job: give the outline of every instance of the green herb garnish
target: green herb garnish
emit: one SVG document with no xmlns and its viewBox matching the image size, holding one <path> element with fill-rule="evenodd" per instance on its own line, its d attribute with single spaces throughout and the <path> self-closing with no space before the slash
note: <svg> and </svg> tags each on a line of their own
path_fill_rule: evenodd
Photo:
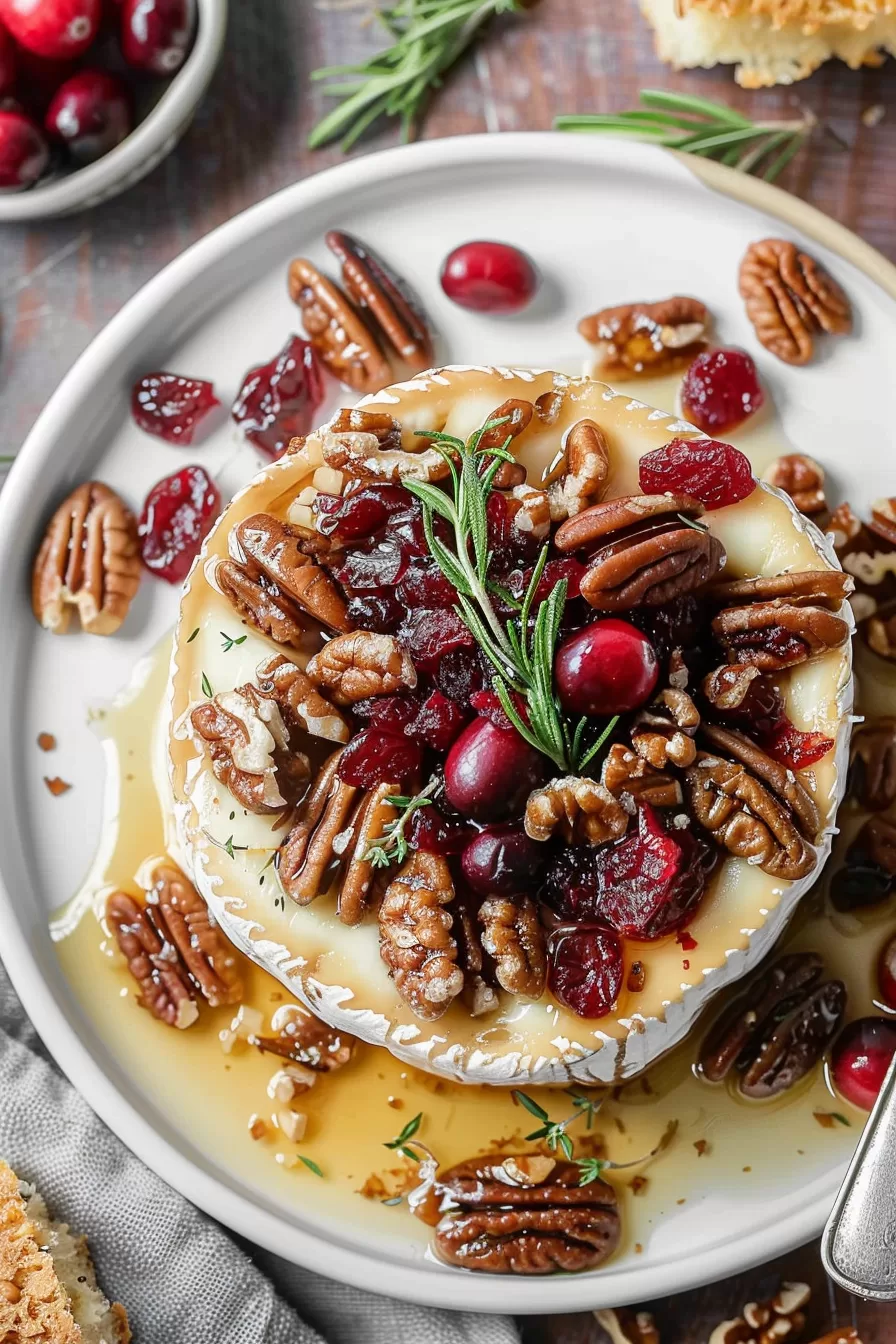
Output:
<svg viewBox="0 0 896 1344">
<path fill-rule="evenodd" d="M 222 644 L 222 652 L 226 653 L 230 651 L 232 647 L 242 645 L 248 637 L 246 633 L 237 638 L 231 637 L 221 630 Z"/>
<path fill-rule="evenodd" d="M 407 827 L 411 819 L 416 812 L 432 803 L 432 795 L 437 785 L 437 781 L 433 779 L 421 793 L 413 796 L 397 795 L 388 795 L 385 801 L 399 809 L 399 815 L 385 827 L 384 834 L 376 839 L 363 857 L 363 861 L 371 862 L 375 868 L 387 867 L 394 863 L 401 864 L 407 856 L 410 847 L 406 834 Z"/>
<path fill-rule="evenodd" d="M 324 1174 L 319 1165 L 311 1159 L 299 1153 L 299 1160 L 312 1172 L 319 1177 L 323 1178 Z"/>
<path fill-rule="evenodd" d="M 196 627 L 189 636 L 186 642 L 188 644 L 192 642 L 198 635 L 200 631 L 200 627 Z"/>
<path fill-rule="evenodd" d="M 201 684 L 202 693 L 209 699 L 213 697 L 214 693 L 211 683 L 205 671 L 202 671 Z"/>
<path fill-rule="evenodd" d="M 384 1143 L 384 1147 L 391 1150 L 397 1150 L 405 1157 L 415 1162 L 420 1162 L 420 1157 L 408 1145 L 417 1133 L 420 1127 L 424 1114 L 420 1112 L 407 1123 L 396 1138 Z"/>
<path fill-rule="evenodd" d="M 580 1158 L 576 1163 L 580 1172 L 579 1186 L 584 1187 L 600 1179 L 607 1164 L 605 1161 L 595 1158 Z"/>
</svg>

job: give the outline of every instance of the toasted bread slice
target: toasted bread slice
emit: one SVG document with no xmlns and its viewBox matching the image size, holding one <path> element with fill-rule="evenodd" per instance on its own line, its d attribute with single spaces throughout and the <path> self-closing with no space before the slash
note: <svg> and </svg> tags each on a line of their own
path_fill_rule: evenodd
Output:
<svg viewBox="0 0 896 1344">
<path fill-rule="evenodd" d="M 641 0 L 642 10 L 655 30 L 658 55 L 677 68 L 709 67 L 719 64 L 736 64 L 735 78 L 744 87 L 753 88 L 792 83 L 808 76 L 825 61 L 836 56 L 855 69 L 864 64 L 879 64 L 885 52 L 896 54 L 896 0 Z"/>
<path fill-rule="evenodd" d="M 32 1187 L 19 1180 L 7 1164 L 0 1159 L 0 1340 L 8 1339 L 25 1344 L 127 1344 L 131 1337 L 125 1310 L 120 1304 L 111 1304 L 99 1288 L 85 1238 L 73 1235 L 66 1224 L 51 1221 L 44 1201 Z"/>
</svg>

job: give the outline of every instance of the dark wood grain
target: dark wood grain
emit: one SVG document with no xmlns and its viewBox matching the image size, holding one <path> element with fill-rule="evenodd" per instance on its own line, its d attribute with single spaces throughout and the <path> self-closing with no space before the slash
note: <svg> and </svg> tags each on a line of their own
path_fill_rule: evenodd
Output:
<svg viewBox="0 0 896 1344">
<path fill-rule="evenodd" d="M 132 294 L 186 246 L 238 211 L 341 157 L 336 147 L 311 154 L 304 139 L 323 108 L 321 96 L 306 80 L 310 70 L 328 62 L 351 60 L 380 45 L 376 25 L 366 21 L 363 7 L 321 0 L 235 0 L 224 60 L 192 127 L 173 156 L 125 196 L 76 218 L 25 227 L 0 227 L 0 454 L 15 453 L 56 384 L 90 340 Z M 426 136 L 547 128 L 559 112 L 618 109 L 634 104 L 640 87 L 679 88 L 726 100 L 758 117 L 791 116 L 806 106 L 829 128 L 791 168 L 785 184 L 895 258 L 896 83 L 892 66 L 855 73 L 833 64 L 796 88 L 749 93 L 737 88 L 727 70 L 674 74 L 656 60 L 650 35 L 630 0 L 541 0 L 528 14 L 500 21 L 435 98 L 424 131 Z M 896 1307 L 872 1307 L 835 1292 L 825 1279 L 813 1245 L 755 1271 L 702 1290 L 652 1304 L 666 1344 L 704 1344 L 717 1322 L 738 1313 L 746 1301 L 768 1295 L 782 1278 L 807 1280 L 814 1289 L 809 1339 L 837 1325 L 858 1324 L 864 1344 L 892 1344 L 896 1337 Z M 605 1338 L 591 1316 L 579 1315 L 525 1321 L 527 1344 L 595 1344 Z M 369 137 L 356 152 L 364 153 L 395 141 L 393 130 Z M 863 125 L 862 112 L 877 104 L 885 109 L 878 126 Z"/>
</svg>

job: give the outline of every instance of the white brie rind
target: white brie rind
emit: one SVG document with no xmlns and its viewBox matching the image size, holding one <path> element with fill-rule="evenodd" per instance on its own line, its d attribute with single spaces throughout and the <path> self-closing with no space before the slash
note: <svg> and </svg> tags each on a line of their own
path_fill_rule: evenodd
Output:
<svg viewBox="0 0 896 1344">
<path fill-rule="evenodd" d="M 598 1021 L 580 1019 L 547 994 L 535 1003 L 500 992 L 496 1007 L 476 1018 L 460 1000 L 437 1022 L 419 1021 L 397 994 L 380 957 L 376 918 L 348 928 L 337 919 L 334 891 L 299 909 L 284 894 L 270 858 L 284 833 L 275 817 L 247 814 L 213 775 L 208 756 L 186 730 L 188 710 L 204 697 L 203 684 L 220 694 L 249 681 L 275 647 L 240 619 L 209 578 L 215 560 L 228 554 L 228 535 L 239 520 L 265 510 L 285 516 L 321 464 L 319 435 L 311 435 L 304 449 L 267 466 L 233 501 L 210 535 L 186 585 L 172 663 L 169 710 L 169 761 L 174 855 L 192 876 L 226 935 L 323 1019 L 419 1067 L 472 1083 L 611 1083 L 638 1073 L 683 1039 L 712 995 L 755 967 L 771 951 L 818 871 L 795 883 L 776 880 L 755 866 L 729 855 L 716 869 L 710 888 L 687 931 L 697 945 L 685 953 L 674 937 L 651 943 L 626 942 L 626 962 L 641 961 L 647 978 L 640 994 L 623 991 L 614 1013 Z M 414 429 L 437 429 L 466 438 L 509 397 L 533 401 L 552 390 L 561 397 L 559 419 L 548 428 L 536 418 L 516 443 L 534 482 L 572 424 L 588 416 L 603 428 L 611 453 L 610 497 L 638 492 L 638 460 L 676 436 L 700 437 L 692 427 L 593 381 L 524 370 L 456 367 L 424 374 L 367 398 L 360 405 L 391 413 L 402 425 L 406 448 L 419 449 Z M 779 492 L 761 483 L 748 499 L 703 517 L 727 548 L 729 578 L 838 567 L 834 554 L 819 531 Z M 826 822 L 818 846 L 819 868 L 827 856 L 838 804 L 844 792 L 852 695 L 851 650 L 849 644 L 792 670 L 787 679 L 787 713 L 798 728 L 834 737 L 837 748 L 815 767 L 800 773 Z M 222 633 L 247 637 L 225 651 Z"/>
</svg>

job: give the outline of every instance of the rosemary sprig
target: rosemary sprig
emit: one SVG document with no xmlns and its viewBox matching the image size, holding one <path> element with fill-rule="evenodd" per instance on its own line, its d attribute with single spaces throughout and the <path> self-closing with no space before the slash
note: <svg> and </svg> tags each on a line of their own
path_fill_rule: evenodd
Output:
<svg viewBox="0 0 896 1344">
<path fill-rule="evenodd" d="M 809 138 L 817 123 L 808 108 L 800 119 L 754 121 L 722 104 L 692 95 L 660 90 L 642 90 L 639 95 L 640 109 L 617 113 L 569 114 L 555 118 L 555 129 L 572 132 L 600 132 L 633 138 L 719 161 L 740 171 L 760 175 L 767 181 L 774 181 Z"/>
<path fill-rule="evenodd" d="M 363 856 L 363 861 L 370 862 L 376 868 L 402 863 L 407 856 L 410 847 L 406 834 L 407 825 L 416 812 L 432 803 L 434 793 L 438 785 L 438 780 L 434 778 L 419 794 L 413 796 L 397 795 L 388 795 L 386 801 L 400 810 L 397 818 L 386 826 L 383 835 L 377 838 Z"/>
<path fill-rule="evenodd" d="M 400 0 L 377 13 L 392 40 L 391 46 L 360 64 L 326 67 L 312 72 L 311 79 L 325 81 L 323 93 L 340 99 L 339 104 L 316 124 L 307 140 L 313 149 L 341 137 L 343 151 L 349 149 L 372 124 L 382 117 L 399 117 L 404 140 L 412 139 L 431 91 L 441 85 L 443 75 L 474 40 L 482 26 L 495 15 L 522 10 L 522 0 Z"/>
</svg>

